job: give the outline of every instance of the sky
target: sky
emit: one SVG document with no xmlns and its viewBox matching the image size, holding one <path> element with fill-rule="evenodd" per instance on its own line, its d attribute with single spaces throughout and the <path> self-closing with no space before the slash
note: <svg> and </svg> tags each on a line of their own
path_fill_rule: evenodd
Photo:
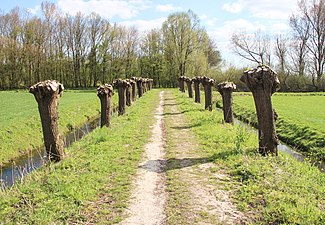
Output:
<svg viewBox="0 0 325 225">
<path fill-rule="evenodd" d="M 191 10 L 200 18 L 201 25 L 204 26 L 209 35 L 215 42 L 222 57 L 225 61 L 225 65 L 229 65 L 242 66 L 249 63 L 234 54 L 230 42 L 230 38 L 233 32 L 237 32 L 244 31 L 248 33 L 253 33 L 258 30 L 264 31 L 271 35 L 282 34 L 290 31 L 289 22 L 289 17 L 294 13 L 297 8 L 297 0 L 192 0 L 110 0 L 48 0 L 48 2 L 53 2 L 65 13 L 74 14 L 79 11 L 89 15 L 92 12 L 96 12 L 102 17 L 107 19 L 112 23 L 119 23 L 128 26 L 136 26 L 141 31 L 145 31 L 152 28 L 160 28 L 163 22 L 167 19 L 168 15 L 175 12 Z M 0 0 L 0 8 L 2 12 L 6 13 L 16 6 L 27 10 L 31 13 L 36 15 L 40 14 L 42 0 Z"/>
</svg>

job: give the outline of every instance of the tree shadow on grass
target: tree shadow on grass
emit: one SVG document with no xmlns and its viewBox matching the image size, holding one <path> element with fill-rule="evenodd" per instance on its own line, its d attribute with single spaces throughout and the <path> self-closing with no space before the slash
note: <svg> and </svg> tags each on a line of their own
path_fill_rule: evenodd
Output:
<svg viewBox="0 0 325 225">
<path fill-rule="evenodd" d="M 193 158 L 185 157 L 187 158 L 173 158 L 165 159 L 149 160 L 147 161 L 143 164 L 138 167 L 148 171 L 158 173 L 162 173 L 166 172 L 170 170 L 175 170 L 202 164 L 213 162 L 217 159 L 225 159 L 229 157 L 230 156 L 238 154 L 234 151 L 224 151 L 216 153 L 209 157 Z"/>
<path fill-rule="evenodd" d="M 203 123 L 199 122 L 194 124 L 183 126 L 175 126 L 171 127 L 171 129 L 182 130 L 189 129 L 195 127 L 201 126 L 202 124 Z"/>
</svg>

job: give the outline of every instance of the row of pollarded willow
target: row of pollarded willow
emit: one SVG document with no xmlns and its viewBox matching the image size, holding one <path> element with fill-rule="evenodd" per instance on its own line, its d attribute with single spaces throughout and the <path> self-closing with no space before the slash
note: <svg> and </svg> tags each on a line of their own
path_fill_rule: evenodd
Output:
<svg viewBox="0 0 325 225">
<path fill-rule="evenodd" d="M 270 153 L 278 156 L 277 146 L 279 143 L 275 128 L 275 122 L 277 115 L 272 107 L 271 96 L 279 87 L 279 81 L 276 73 L 270 68 L 264 65 L 259 65 L 258 67 L 244 72 L 240 80 L 244 82 L 253 94 L 256 109 L 258 117 L 259 151 L 262 155 L 266 155 Z M 178 78 L 181 92 L 185 92 L 185 88 L 184 82 L 188 83 L 187 84 L 189 96 L 191 99 L 192 87 L 190 83 L 194 82 L 195 98 L 195 102 L 200 102 L 200 93 L 199 84 L 202 83 L 204 87 L 205 95 L 205 109 L 212 110 L 212 88 L 214 85 L 214 80 L 207 77 L 195 77 L 191 79 L 183 76 Z M 225 122 L 231 123 L 233 122 L 232 101 L 232 92 L 237 86 L 231 82 L 223 82 L 216 85 L 217 90 L 219 91 L 222 97 L 224 118 Z"/>
<path fill-rule="evenodd" d="M 63 159 L 65 154 L 64 152 L 63 141 L 59 132 L 58 123 L 59 114 L 58 111 L 59 100 L 62 95 L 64 88 L 62 84 L 55 80 L 47 80 L 45 81 L 39 82 L 31 86 L 29 90 L 34 96 L 38 104 L 38 107 L 41 119 L 44 142 L 47 154 L 50 161 L 59 161 Z M 138 85 L 138 91 L 139 97 L 142 97 L 144 93 L 152 88 L 153 79 L 132 77 L 131 79 L 125 80 L 118 79 L 113 82 L 113 85 L 109 84 L 104 84 L 97 88 L 97 96 L 99 97 L 101 104 L 101 127 L 105 126 L 110 127 L 111 103 L 111 98 L 114 94 L 113 87 L 117 87 L 119 96 L 118 113 L 119 115 L 123 115 L 126 110 L 126 105 L 131 106 L 131 102 L 136 100 L 136 82 Z"/>
</svg>

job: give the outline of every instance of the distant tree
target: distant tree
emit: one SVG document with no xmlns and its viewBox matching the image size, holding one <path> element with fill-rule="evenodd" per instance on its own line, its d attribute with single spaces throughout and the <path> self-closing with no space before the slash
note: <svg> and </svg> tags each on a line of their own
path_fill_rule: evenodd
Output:
<svg viewBox="0 0 325 225">
<path fill-rule="evenodd" d="M 245 32 L 241 32 L 233 33 L 232 38 L 231 36 L 231 41 L 233 48 L 234 53 L 243 58 L 249 61 L 259 64 L 265 64 L 270 65 L 271 63 L 270 39 L 268 35 L 263 33 L 259 30 L 253 34 L 249 34 Z"/>
<path fill-rule="evenodd" d="M 311 2 L 304 0 L 299 0 L 298 5 L 299 11 L 294 15 L 291 16 L 290 20 L 290 24 L 295 34 L 295 37 L 305 46 L 302 46 L 308 50 L 307 55 L 311 62 L 312 73 L 311 73 L 313 85 L 317 89 L 325 70 L 325 10 L 325 0 L 314 0 Z"/>
</svg>

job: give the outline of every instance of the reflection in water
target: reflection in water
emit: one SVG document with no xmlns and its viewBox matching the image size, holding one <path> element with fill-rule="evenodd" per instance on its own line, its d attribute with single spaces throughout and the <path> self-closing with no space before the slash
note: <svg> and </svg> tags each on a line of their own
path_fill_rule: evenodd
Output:
<svg viewBox="0 0 325 225">
<path fill-rule="evenodd" d="M 21 156 L 21 157 L 14 160 L 10 163 L 0 168 L 0 188 L 3 188 L 7 186 L 12 186 L 16 182 L 22 180 L 24 176 L 46 164 L 48 160 L 46 151 L 44 146 L 40 148 L 29 152 L 25 155 Z M 80 140 L 84 136 L 92 131 L 99 126 L 100 119 L 98 118 L 81 127 L 74 130 L 65 137 L 64 138 L 64 147 L 66 148 L 70 146 L 74 142 Z"/>
</svg>

